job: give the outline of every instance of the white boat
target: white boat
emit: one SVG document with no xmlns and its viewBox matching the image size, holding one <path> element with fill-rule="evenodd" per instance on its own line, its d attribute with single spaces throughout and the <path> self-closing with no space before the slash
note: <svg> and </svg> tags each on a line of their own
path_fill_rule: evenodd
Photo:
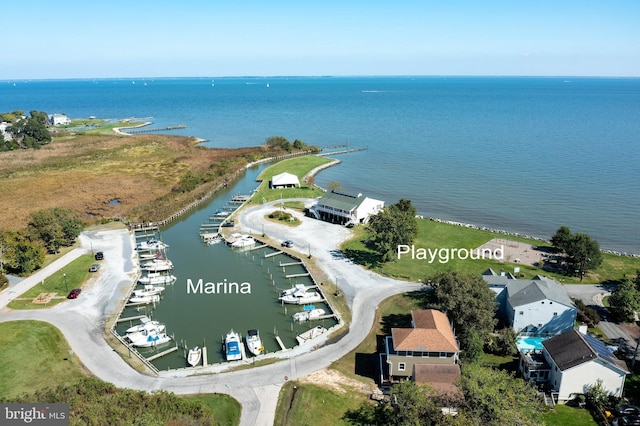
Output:
<svg viewBox="0 0 640 426">
<path fill-rule="evenodd" d="M 141 324 L 136 325 L 131 327 L 126 330 L 126 334 L 131 334 L 141 332 L 143 331 L 152 332 L 154 331 L 161 332 L 165 331 L 165 325 L 160 323 L 159 321 L 153 320 L 152 320 L 146 316 L 140 319 Z"/>
<path fill-rule="evenodd" d="M 173 269 L 173 265 L 170 260 L 162 259 L 155 259 L 145 263 L 140 268 L 147 271 L 157 272 L 168 271 Z"/>
<path fill-rule="evenodd" d="M 245 337 L 245 341 L 248 348 L 249 352 L 255 356 L 257 356 L 264 351 L 264 348 L 260 338 L 259 331 L 255 329 L 251 329 L 247 331 L 247 336 Z"/>
<path fill-rule="evenodd" d="M 132 296 L 129 300 L 130 303 L 142 304 L 146 304 L 158 302 L 160 301 L 160 295 L 156 294 L 152 295 L 140 296 Z"/>
<path fill-rule="evenodd" d="M 151 239 L 137 244 L 137 250 L 141 251 L 160 250 L 164 249 L 168 247 L 169 246 L 161 241 L 155 239 Z"/>
<path fill-rule="evenodd" d="M 202 349 L 197 346 L 192 349 L 190 349 L 188 353 L 187 362 L 193 367 L 194 367 L 200 363 L 202 355 Z"/>
<path fill-rule="evenodd" d="M 323 300 L 322 296 L 316 291 L 305 291 L 298 289 L 291 293 L 282 296 L 278 298 L 281 302 L 291 304 L 297 304 L 302 305 L 312 303 L 319 302 Z"/>
<path fill-rule="evenodd" d="M 141 289 L 135 290 L 133 291 L 133 295 L 138 297 L 147 296 L 157 295 L 161 294 L 164 290 L 165 288 L 163 287 L 150 285 L 146 285 Z"/>
<path fill-rule="evenodd" d="M 251 246 L 257 243 L 256 242 L 255 240 L 252 236 L 248 235 L 241 235 L 241 236 L 234 240 L 231 244 L 232 247 L 237 248 L 241 248 Z"/>
<path fill-rule="evenodd" d="M 139 284 L 146 285 L 169 284 L 174 282 L 178 279 L 173 275 L 162 274 L 158 272 L 149 272 L 147 275 L 142 277 L 138 280 Z"/>
<path fill-rule="evenodd" d="M 317 309 L 313 309 L 308 311 L 298 312 L 293 314 L 294 321 L 303 322 L 317 319 L 325 315 L 326 311 L 323 309 L 319 308 Z"/>
<path fill-rule="evenodd" d="M 131 345 L 138 347 L 150 347 L 170 342 L 172 338 L 165 333 L 150 333 L 145 336 L 131 340 Z"/>
<path fill-rule="evenodd" d="M 242 359 L 242 354 L 240 346 L 241 343 L 239 334 L 233 331 L 233 329 L 226 335 L 225 342 L 225 352 L 227 361 L 240 360 Z"/>
<path fill-rule="evenodd" d="M 296 339 L 300 345 L 321 335 L 328 331 L 327 330 L 327 329 L 322 326 L 317 326 L 297 336 Z"/>
<path fill-rule="evenodd" d="M 307 286 L 303 284 L 299 283 L 297 284 L 296 284 L 292 287 L 281 292 L 281 297 L 292 294 L 295 292 L 306 292 L 311 289 L 317 287 L 315 286 Z"/>
</svg>

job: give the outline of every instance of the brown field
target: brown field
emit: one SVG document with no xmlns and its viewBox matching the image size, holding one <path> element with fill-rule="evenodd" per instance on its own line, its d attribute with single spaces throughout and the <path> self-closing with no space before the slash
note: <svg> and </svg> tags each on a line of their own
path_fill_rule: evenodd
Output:
<svg viewBox="0 0 640 426">
<path fill-rule="evenodd" d="M 178 136 L 154 135 L 119 136 L 115 135 L 84 135 L 69 139 L 56 141 L 38 150 L 20 150 L 0 153 L 0 197 L 3 207 L 0 211 L 0 229 L 20 229 L 27 225 L 31 212 L 52 207 L 65 207 L 73 209 L 79 217 L 88 222 L 117 218 L 134 222 L 160 220 L 179 210 L 183 206 L 209 192 L 228 179 L 250 161 L 274 154 L 263 147 L 232 149 L 210 149 L 198 146 L 196 139 Z M 186 173 L 201 174 L 220 164 L 225 164 L 224 172 L 190 192 L 182 193 L 171 191 Z M 109 204 L 117 199 L 121 204 Z"/>
</svg>

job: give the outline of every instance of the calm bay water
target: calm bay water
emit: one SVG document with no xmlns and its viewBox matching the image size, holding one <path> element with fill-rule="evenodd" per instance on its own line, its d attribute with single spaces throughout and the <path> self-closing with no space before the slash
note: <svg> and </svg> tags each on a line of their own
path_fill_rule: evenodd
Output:
<svg viewBox="0 0 640 426">
<path fill-rule="evenodd" d="M 210 147 L 231 147 L 259 145 L 269 136 L 279 135 L 321 146 L 347 143 L 352 147 L 369 147 L 368 151 L 341 156 L 342 164 L 321 173 L 316 180 L 322 185 L 335 180 L 344 187 L 392 203 L 401 198 L 410 198 L 421 214 L 549 238 L 560 225 L 567 225 L 577 232 L 587 232 L 599 240 L 603 248 L 640 253 L 640 169 L 636 166 L 640 153 L 640 79 L 574 78 L 367 77 L 283 78 L 232 78 L 41 81 L 0 82 L 0 111 L 38 110 L 78 117 L 96 116 L 102 118 L 153 117 L 154 127 L 183 124 L 188 127 L 179 133 L 205 138 Z"/>
</svg>

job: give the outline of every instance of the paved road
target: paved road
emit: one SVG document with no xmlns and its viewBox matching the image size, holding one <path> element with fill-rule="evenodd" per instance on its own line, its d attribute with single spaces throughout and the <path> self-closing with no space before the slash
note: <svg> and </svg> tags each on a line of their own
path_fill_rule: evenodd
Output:
<svg viewBox="0 0 640 426">
<path fill-rule="evenodd" d="M 319 266 L 331 277 L 335 277 L 351 308 L 353 321 L 346 336 L 335 343 L 313 350 L 310 344 L 280 355 L 295 356 L 270 365 L 245 370 L 207 375 L 187 376 L 185 370 L 162 372 L 159 377 L 144 375 L 131 368 L 103 339 L 104 323 L 127 294 L 135 278 L 136 264 L 131 236 L 123 229 L 86 232 L 81 237 L 81 247 L 60 259 L 44 271 L 22 281 L 12 294 L 0 293 L 0 321 L 31 319 L 46 321 L 59 328 L 80 360 L 96 377 L 121 387 L 150 391 L 162 389 L 181 394 L 210 393 L 225 393 L 235 398 L 242 404 L 241 425 L 272 425 L 280 387 L 288 380 L 294 380 L 326 367 L 352 350 L 366 337 L 373 324 L 377 307 L 380 302 L 392 295 L 420 288 L 418 284 L 399 281 L 381 277 L 354 264 L 342 256 L 335 248 L 351 234 L 346 228 L 306 218 L 297 228 L 264 221 L 265 213 L 274 209 L 272 204 L 245 209 L 239 221 L 241 227 L 254 233 L 265 232 L 270 237 L 280 240 L 292 239 L 303 256 L 310 250 Z M 5 307 L 8 301 L 91 249 L 105 252 L 103 266 L 97 276 L 86 285 L 78 299 L 60 304 L 48 310 L 13 311 Z M 217 371 L 221 366 L 212 366 L 209 371 Z"/>
</svg>

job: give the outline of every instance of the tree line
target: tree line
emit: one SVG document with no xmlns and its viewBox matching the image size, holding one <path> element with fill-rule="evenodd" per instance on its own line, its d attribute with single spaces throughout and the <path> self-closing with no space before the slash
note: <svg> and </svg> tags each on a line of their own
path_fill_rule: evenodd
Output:
<svg viewBox="0 0 640 426">
<path fill-rule="evenodd" d="M 73 210 L 59 207 L 36 211 L 31 214 L 29 223 L 26 228 L 19 230 L 0 230 L 0 277 L 6 272 L 17 275 L 26 275 L 40 268 L 44 261 L 46 253 L 58 253 L 60 248 L 73 245 L 84 226 L 83 222 L 75 216 Z"/>
<path fill-rule="evenodd" d="M 12 112 L 0 114 L 0 121 L 10 123 L 6 129 L 7 137 L 0 131 L 0 151 L 8 151 L 20 148 L 30 148 L 37 149 L 51 142 L 52 138 L 48 129 L 50 125 L 47 112 L 30 111 L 29 116 L 26 116 L 22 110 L 17 110 Z"/>
</svg>

